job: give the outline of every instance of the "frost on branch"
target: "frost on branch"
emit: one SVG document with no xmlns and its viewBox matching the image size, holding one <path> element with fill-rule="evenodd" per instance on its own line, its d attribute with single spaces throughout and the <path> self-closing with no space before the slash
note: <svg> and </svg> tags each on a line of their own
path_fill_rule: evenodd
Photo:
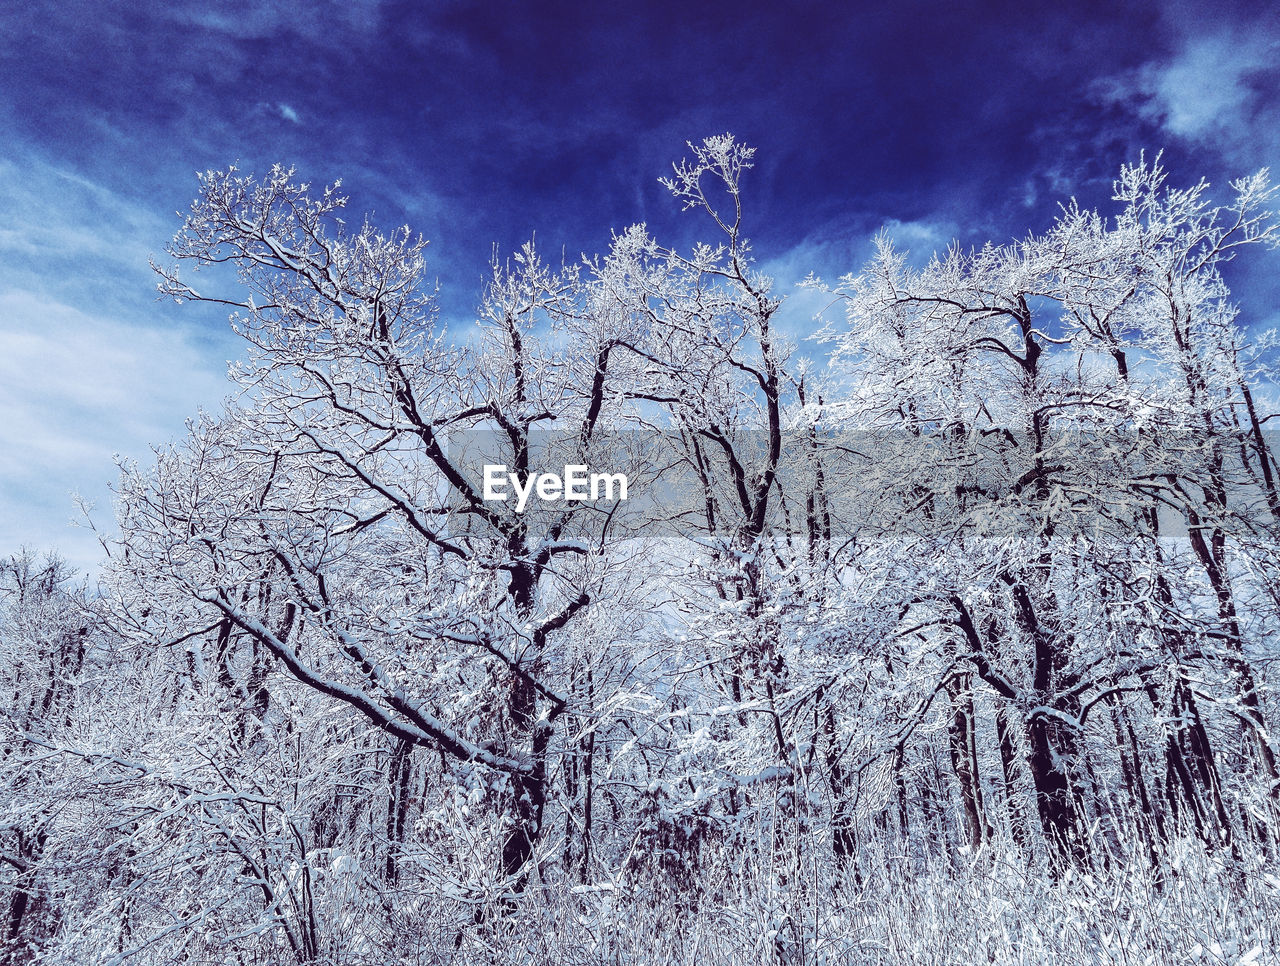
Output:
<svg viewBox="0 0 1280 966">
<path fill-rule="evenodd" d="M 782 295 L 752 264 L 743 180 L 755 153 L 726 134 L 697 143 L 663 183 L 710 235 L 687 250 L 665 245 L 642 224 L 615 231 L 605 253 L 568 265 L 547 261 L 533 242 L 494 260 L 467 339 L 450 339 L 425 276 L 424 243 L 408 230 L 346 229 L 336 185 L 316 192 L 279 167 L 263 179 L 209 172 L 160 272 L 162 294 L 225 305 L 250 348 L 234 405 L 192 421 L 183 440 L 120 472 L 117 539 L 99 592 L 78 591 L 61 565 L 20 553 L 0 566 L 0 788 L 1 963 L 841 962 L 1264 962 L 1280 945 L 1274 659 L 1280 632 L 1280 479 L 1272 439 L 1274 338 L 1241 326 L 1221 266 L 1277 236 L 1266 172 L 1233 183 L 1225 205 L 1202 183 L 1179 189 L 1158 158 L 1121 168 L 1111 213 L 1065 201 L 1045 233 L 912 258 L 882 232 L 869 263 L 825 287 L 831 366 L 815 365 L 777 331 Z M 522 480 L 570 464 L 625 472 L 648 501 L 635 508 L 537 500 L 523 510 L 483 497 L 475 454 Z"/>
</svg>

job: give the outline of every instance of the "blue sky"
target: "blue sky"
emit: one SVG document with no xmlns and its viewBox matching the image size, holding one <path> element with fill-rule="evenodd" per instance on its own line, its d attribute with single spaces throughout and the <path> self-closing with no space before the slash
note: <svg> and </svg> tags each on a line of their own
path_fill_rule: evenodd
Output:
<svg viewBox="0 0 1280 966">
<path fill-rule="evenodd" d="M 195 171 L 235 164 L 259 172 L 279 160 L 315 184 L 342 178 L 354 209 L 389 227 L 407 223 L 427 237 L 445 316 L 454 328 L 468 327 L 493 246 L 507 252 L 536 232 L 541 246 L 575 255 L 607 247 L 610 231 L 643 220 L 664 240 L 692 240 L 704 227 L 675 208 L 656 181 L 690 141 L 727 130 L 760 149 L 747 185 L 749 231 L 761 262 L 787 287 L 812 270 L 830 277 L 858 267 L 881 225 L 919 253 L 961 242 L 1003 241 L 1046 226 L 1067 196 L 1105 207 L 1118 166 L 1161 148 L 1176 181 L 1225 180 L 1280 161 L 1280 17 L 1271 4 L 657 3 L 282 3 L 115 2 L 3 4 L 0 21 L 0 549 L 57 548 L 80 568 L 91 568 L 100 556 L 91 533 L 70 527 L 73 491 L 98 504 L 97 523 L 109 530 L 113 454 L 146 461 L 150 447 L 174 438 L 200 406 L 215 410 L 229 391 L 225 362 L 240 352 L 218 312 L 156 302 L 147 257 L 162 250 L 196 190 Z M 1280 254 L 1260 252 L 1234 268 L 1232 280 L 1250 326 L 1280 322 Z M 798 296 L 787 311 L 796 336 L 808 330 L 813 301 Z"/>
</svg>

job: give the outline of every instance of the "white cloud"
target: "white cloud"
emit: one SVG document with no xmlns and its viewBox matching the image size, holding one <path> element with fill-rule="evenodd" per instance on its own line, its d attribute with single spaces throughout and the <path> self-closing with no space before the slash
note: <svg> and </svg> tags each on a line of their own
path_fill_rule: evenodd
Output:
<svg viewBox="0 0 1280 966">
<path fill-rule="evenodd" d="M 74 566 L 89 570 L 102 556 L 91 534 L 67 526 L 76 513 L 71 497 L 73 491 L 98 504 L 97 524 L 111 529 L 109 485 L 116 477 L 113 454 L 147 460 L 150 447 L 183 432 L 183 421 L 201 406 L 215 408 L 230 388 L 224 379 L 229 340 L 205 333 L 156 301 L 147 255 L 161 247 L 176 225 L 171 213 L 153 211 L 71 169 L 16 151 L 0 161 L 0 208 L 7 215 L 0 229 L 0 258 L 5 266 L 0 287 L 0 555 L 26 545 L 36 549 L 58 549 Z"/>
<path fill-rule="evenodd" d="M 1175 134 L 1196 139 L 1212 137 L 1224 127 L 1238 125 L 1255 94 L 1246 81 L 1248 73 L 1273 63 L 1278 43 L 1259 36 L 1237 36 L 1231 32 L 1214 36 L 1197 37 L 1189 41 L 1179 57 L 1161 69 L 1151 70 L 1148 80 L 1156 108 L 1162 113 L 1165 126 Z"/>
<path fill-rule="evenodd" d="M 806 238 L 798 244 L 774 257 L 760 263 L 757 267 L 774 280 L 773 294 L 786 300 L 774 318 L 777 328 L 798 344 L 800 355 L 823 356 L 825 351 L 808 340 L 823 327 L 824 323 L 819 317 L 831 301 L 831 297 L 813 289 L 799 287 L 799 283 L 811 274 L 830 282 L 847 273 L 858 269 L 870 251 L 869 234 L 865 251 L 859 247 L 860 238 L 837 231 L 831 231 Z"/>
<path fill-rule="evenodd" d="M 874 254 L 875 222 L 865 217 L 857 224 L 850 222 L 830 225 L 787 250 L 758 264 L 759 270 L 774 279 L 773 294 L 787 299 L 775 317 L 776 327 L 798 344 L 800 353 L 821 360 L 827 355 L 827 348 L 811 340 L 840 311 L 831 312 L 833 297 L 816 289 L 798 286 L 810 273 L 832 285 L 846 274 L 856 274 Z M 944 250 L 956 236 L 957 226 L 948 220 L 926 218 L 906 221 L 891 218 L 881 224 L 899 247 L 909 251 L 911 263 L 923 266 L 936 251 Z"/>
<path fill-rule="evenodd" d="M 349 40 L 350 33 L 369 34 L 376 28 L 380 16 L 381 0 L 347 0 L 300 4 L 292 3 L 249 4 L 221 10 L 203 0 L 179 0 L 162 5 L 163 17 L 186 26 L 241 40 L 276 38 L 287 32 L 293 32 L 312 42 L 328 46 L 337 46 Z"/>
<path fill-rule="evenodd" d="M 1276 105 L 1261 94 L 1258 81 L 1263 71 L 1274 71 L 1280 56 L 1280 42 L 1272 34 L 1242 26 L 1225 26 L 1214 32 L 1198 32 L 1186 35 L 1179 50 L 1170 60 L 1149 62 L 1135 70 L 1100 80 L 1095 88 L 1104 101 L 1123 105 L 1177 137 L 1197 144 L 1214 145 L 1232 160 L 1248 164 L 1266 163 L 1280 146 Z"/>
<path fill-rule="evenodd" d="M 223 362 L 212 358 L 177 329 L 158 329 L 87 313 L 27 290 L 0 290 L 0 413 L 0 454 L 0 549 L 6 552 L 24 544 L 37 548 L 56 546 L 77 566 L 89 567 L 99 555 L 89 534 L 67 530 L 74 512 L 70 493 L 80 492 L 104 509 L 99 525 L 110 525 L 107 486 L 115 478 L 114 454 L 146 460 L 151 444 L 161 444 L 181 432 L 184 416 L 217 404 L 230 388 L 222 376 Z"/>
<path fill-rule="evenodd" d="M 938 251 L 944 250 L 956 236 L 956 226 L 948 222 L 928 220 L 915 220 L 903 222 L 897 219 L 890 219 L 884 223 L 884 229 L 899 248 L 908 249 L 913 256 L 913 262 L 926 260 Z"/>
<path fill-rule="evenodd" d="M 0 159 L 0 209 L 7 213 L 0 227 L 0 254 L 30 260 L 43 270 L 46 258 L 91 257 L 99 267 L 108 262 L 132 272 L 146 272 L 149 239 L 162 239 L 168 234 L 157 214 L 132 203 L 73 171 L 28 157 Z"/>
<path fill-rule="evenodd" d="M 292 123 L 300 125 L 302 122 L 297 112 L 289 105 L 283 102 L 278 102 L 276 107 L 280 115 L 286 120 Z"/>
</svg>

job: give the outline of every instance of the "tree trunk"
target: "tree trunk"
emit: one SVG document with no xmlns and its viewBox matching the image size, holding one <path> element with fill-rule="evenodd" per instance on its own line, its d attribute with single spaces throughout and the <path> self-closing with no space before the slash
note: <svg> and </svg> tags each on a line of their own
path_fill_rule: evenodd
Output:
<svg viewBox="0 0 1280 966">
<path fill-rule="evenodd" d="M 1081 865 L 1087 858 L 1087 844 L 1078 808 L 1079 795 L 1070 771 L 1079 756 L 1076 735 L 1068 724 L 1053 714 L 1036 713 L 1029 716 L 1025 724 L 1030 753 L 1028 759 L 1042 831 L 1059 865 L 1064 861 Z M 1028 590 L 1022 581 L 1006 576 L 1013 597 L 1015 625 L 1031 640 L 1033 647 L 1033 683 L 1035 699 L 1040 706 L 1056 710 L 1053 689 L 1065 661 L 1065 655 L 1054 634 L 1039 622 Z"/>
<path fill-rule="evenodd" d="M 400 866 L 400 855 L 405 839 L 405 829 L 409 804 L 409 788 L 412 771 L 412 743 L 403 739 L 397 743 L 391 754 L 388 771 L 389 792 L 387 822 L 387 848 L 386 871 L 387 881 L 392 884 L 398 881 Z"/>
<path fill-rule="evenodd" d="M 1009 722 L 1009 709 L 1005 700 L 1000 698 L 997 708 L 996 717 L 997 736 L 1001 758 L 1004 798 L 1012 836 L 1019 848 L 1026 850 L 1028 830 L 1027 820 L 1017 785 L 1020 768 L 1014 735 Z"/>
<path fill-rule="evenodd" d="M 832 795 L 832 848 L 837 859 L 843 863 L 857 858 L 857 838 L 846 774 L 840 759 L 834 713 L 829 704 L 823 710 L 823 733 L 828 781 Z"/>
<path fill-rule="evenodd" d="M 969 674 L 948 680 L 947 690 L 952 702 L 952 712 L 949 728 L 951 759 L 960 789 L 968 843 L 975 854 L 992 834 L 985 811 L 978 767 L 972 694 L 969 689 Z"/>
</svg>

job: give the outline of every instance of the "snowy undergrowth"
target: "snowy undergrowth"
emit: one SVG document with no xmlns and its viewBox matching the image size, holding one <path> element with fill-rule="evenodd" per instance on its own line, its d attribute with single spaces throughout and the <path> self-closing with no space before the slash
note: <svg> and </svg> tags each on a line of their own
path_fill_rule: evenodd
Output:
<svg viewBox="0 0 1280 966">
<path fill-rule="evenodd" d="M 742 853 L 713 856 L 687 893 L 636 883 L 630 887 L 546 885 L 525 898 L 516 915 L 493 915 L 486 924 L 457 931 L 460 909 L 435 906 L 432 927 L 423 922 L 416 955 L 401 961 L 418 963 L 719 964 L 777 963 L 830 964 L 1114 964 L 1128 966 L 1223 964 L 1249 966 L 1280 962 L 1280 881 L 1262 855 L 1236 859 L 1205 855 L 1195 841 L 1172 846 L 1170 864 L 1157 875 L 1149 866 L 1113 864 L 1109 870 L 1053 877 L 1012 857 L 988 853 L 955 865 L 900 859 L 853 873 L 825 863 L 807 869 L 800 882 L 789 889 L 779 871 L 745 864 Z"/>
</svg>

